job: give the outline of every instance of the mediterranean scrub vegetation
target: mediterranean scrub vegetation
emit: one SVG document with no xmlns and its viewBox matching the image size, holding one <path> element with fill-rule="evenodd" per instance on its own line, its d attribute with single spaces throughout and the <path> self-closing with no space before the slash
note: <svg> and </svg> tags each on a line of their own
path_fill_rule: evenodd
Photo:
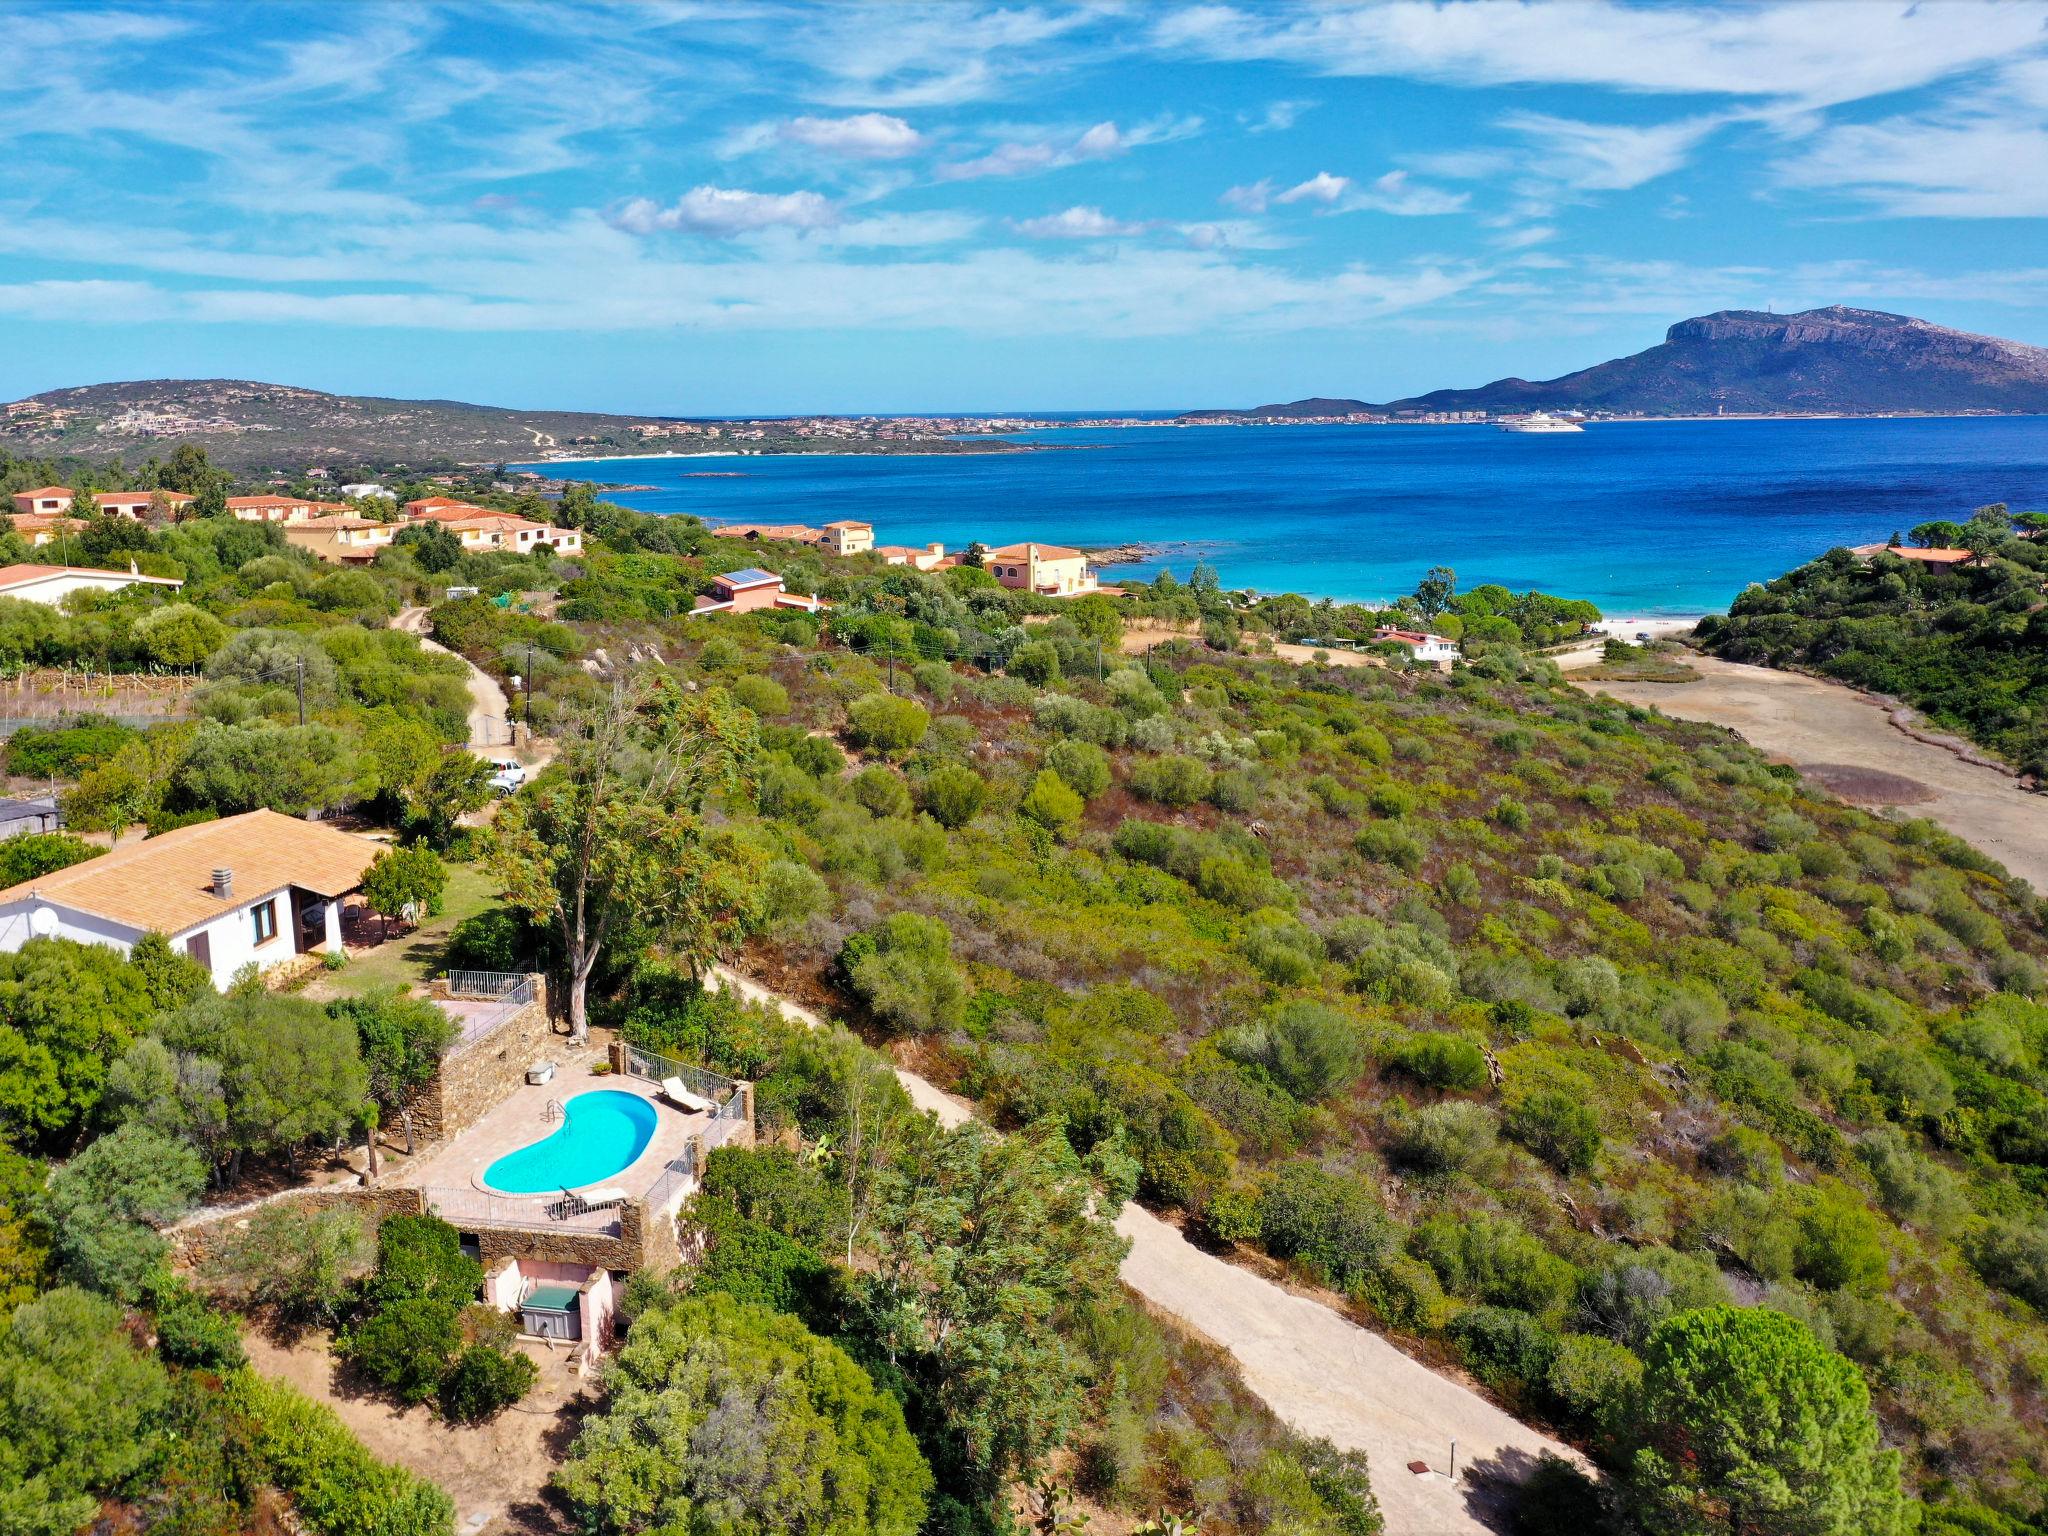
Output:
<svg viewBox="0 0 2048 1536">
<path fill-rule="evenodd" d="M 2043 605 L 2044 578 L 2048 578 L 2048 546 L 2037 541 L 2048 518 L 2038 512 L 2013 515 L 2001 504 L 1980 509 L 1965 525 L 1939 521 L 1911 529 L 1912 544 L 1972 550 L 1969 560 L 1936 566 L 1883 551 L 1864 562 L 1842 548 L 1738 597 L 1728 616 L 1703 619 L 1697 634 L 1709 650 L 1729 660 L 1800 668 L 1904 700 L 1946 729 L 1961 733 L 2032 775 L 2048 774 L 2048 614 Z"/>
<path fill-rule="evenodd" d="M 1610 1517 L 1642 1530 L 2019 1531 L 2043 1518 L 2048 1456 L 2037 1396 L 2048 1365 L 2048 980 L 2038 896 L 1935 826 L 1848 810 L 1723 735 L 1572 691 L 1506 639 L 1474 643 L 1457 673 L 1296 667 L 1189 645 L 1124 659 L 1064 611 L 1031 625 L 973 574 L 843 573 L 826 640 L 808 615 L 628 624 L 703 690 L 745 679 L 761 714 L 753 783 L 712 797 L 722 829 L 759 853 L 762 899 L 748 923 L 748 965 L 818 999 L 978 1099 L 995 1124 L 1071 1153 L 1101 1184 L 1180 1211 L 1209 1242 L 1262 1249 L 1602 1460 Z M 810 1253 L 748 1230 L 739 1299 L 792 1312 L 906 1389 L 906 1418 L 944 1490 L 972 1487 L 992 1448 L 946 1391 L 944 1362 L 901 1353 L 903 1336 L 812 1261 L 835 1247 L 869 1299 L 891 1281 L 886 1192 L 822 1214 L 737 1202 L 739 1215 Z M 648 1045 L 745 1071 L 749 1032 L 668 969 L 622 964 L 596 1009 Z M 873 1122 L 791 1105 L 806 1157 L 849 1160 Z M 1134 1485 L 1209 1519 L 1230 1518 L 1148 1457 Z M 1703 1374 L 1740 1380 L 1770 1416 L 1701 1390 Z M 1003 670 L 1026 636 L 1060 663 Z"/>
</svg>

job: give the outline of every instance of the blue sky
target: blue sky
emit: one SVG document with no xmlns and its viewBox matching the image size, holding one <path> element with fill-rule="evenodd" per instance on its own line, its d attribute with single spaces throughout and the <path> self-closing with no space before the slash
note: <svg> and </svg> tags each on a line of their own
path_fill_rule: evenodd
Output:
<svg viewBox="0 0 2048 1536">
<path fill-rule="evenodd" d="M 1859 304 L 2048 344 L 2048 4 L 1866 0 L 1721 7 L 1609 3 L 1339 6 L 1078 4 L 803 5 L 727 0 L 632 4 L 61 4 L 0 0 L 10 79 L 0 98 L 0 398 L 117 377 L 242 376 L 353 392 L 646 412 L 1178 407 L 1340 394 L 1376 399 L 1514 374 L 1543 377 L 1654 343 L 1670 321 L 1714 309 Z"/>
</svg>

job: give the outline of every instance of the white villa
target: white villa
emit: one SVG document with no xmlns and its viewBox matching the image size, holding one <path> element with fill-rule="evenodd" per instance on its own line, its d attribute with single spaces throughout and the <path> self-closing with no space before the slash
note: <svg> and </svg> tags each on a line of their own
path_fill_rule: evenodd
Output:
<svg viewBox="0 0 2048 1536">
<path fill-rule="evenodd" d="M 201 963 L 221 989 L 248 963 L 265 970 L 305 952 L 341 949 L 341 899 L 356 889 L 382 846 L 367 839 L 263 809 L 165 832 L 0 891 L 0 952 L 16 952 L 33 937 L 58 937 L 111 946 L 125 953 L 149 931 L 164 933 L 174 948 Z"/>
<path fill-rule="evenodd" d="M 112 592 L 134 585 L 160 585 L 175 591 L 183 586 L 182 580 L 140 574 L 132 569 L 127 572 L 89 568 L 32 564 L 16 564 L 0 568 L 0 596 L 31 601 L 54 606 L 73 593 L 81 591 Z"/>
</svg>

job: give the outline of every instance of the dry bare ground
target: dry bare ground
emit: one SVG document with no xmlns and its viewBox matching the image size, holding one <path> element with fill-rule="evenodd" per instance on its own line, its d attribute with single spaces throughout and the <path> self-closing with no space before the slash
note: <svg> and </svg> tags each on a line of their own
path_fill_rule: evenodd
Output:
<svg viewBox="0 0 2048 1536">
<path fill-rule="evenodd" d="M 1589 683 L 1580 686 L 1683 719 L 1727 726 L 1771 758 L 1794 765 L 1846 801 L 1870 808 L 1902 806 L 1912 815 L 1925 816 L 2005 864 L 2010 872 L 2048 891 L 2048 800 L 2022 789 L 2013 776 L 1965 756 L 1968 746 L 1948 747 L 1901 729 L 1884 703 L 1845 686 L 1799 673 L 1739 664 L 1701 655 L 1687 658 L 1701 680 L 1685 684 Z"/>
<path fill-rule="evenodd" d="M 540 1364 L 540 1382 L 522 1401 L 485 1425 L 455 1425 L 441 1421 L 426 1406 L 400 1407 L 381 1396 L 355 1391 L 331 1354 L 324 1334 L 309 1334 L 289 1345 L 253 1331 L 244 1340 L 253 1368 L 264 1376 L 281 1380 L 331 1407 L 375 1456 L 403 1466 L 441 1486 L 456 1503 L 456 1529 L 460 1536 L 565 1532 L 571 1529 L 562 1510 L 547 1499 L 548 1478 L 572 1441 L 581 1418 L 595 1400 L 568 1365 L 566 1356 L 524 1339 L 516 1345 Z"/>
</svg>

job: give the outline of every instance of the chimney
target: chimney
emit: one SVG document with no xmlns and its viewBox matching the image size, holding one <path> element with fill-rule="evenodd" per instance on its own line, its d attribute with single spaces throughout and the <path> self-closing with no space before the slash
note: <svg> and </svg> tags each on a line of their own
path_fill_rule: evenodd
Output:
<svg viewBox="0 0 2048 1536">
<path fill-rule="evenodd" d="M 928 550 L 931 555 L 943 557 L 945 553 L 945 548 L 943 543 L 934 541 L 928 545 Z"/>
<path fill-rule="evenodd" d="M 233 896 L 233 876 L 232 869 L 228 867 L 217 867 L 212 870 L 212 893 L 222 901 L 231 900 Z"/>
</svg>

